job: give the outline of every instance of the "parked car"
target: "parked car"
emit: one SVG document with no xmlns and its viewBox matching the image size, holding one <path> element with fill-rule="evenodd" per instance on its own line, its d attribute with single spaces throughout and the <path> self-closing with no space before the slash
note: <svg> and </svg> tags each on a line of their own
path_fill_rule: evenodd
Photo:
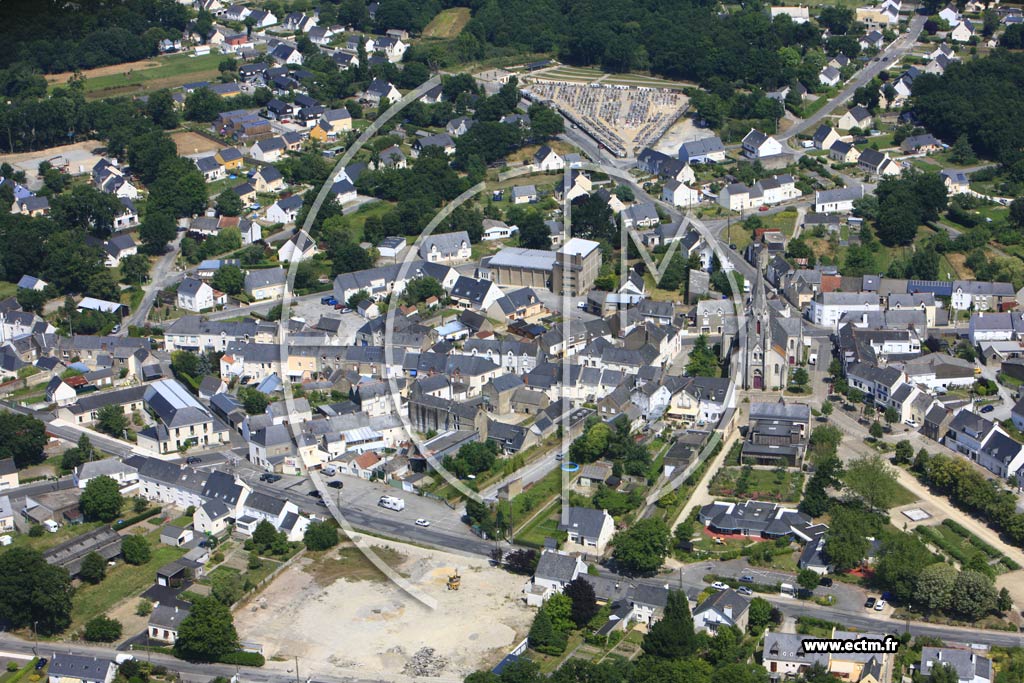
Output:
<svg viewBox="0 0 1024 683">
<path fill-rule="evenodd" d="M 994 411 L 995 410 L 995 406 L 990 404 L 982 407 L 980 410 L 981 413 L 989 413 Z"/>
<path fill-rule="evenodd" d="M 427 520 L 422 518 L 420 518 L 414 521 L 417 526 L 424 527 L 429 527 L 431 523 Z"/>
<path fill-rule="evenodd" d="M 746 575 L 743 575 L 738 579 L 742 582 L 749 583 L 753 583 L 754 581 L 753 576 L 748 574 L 744 574 Z"/>
<path fill-rule="evenodd" d="M 202 458 L 198 456 L 190 456 L 186 458 L 186 464 L 190 465 L 202 463 Z"/>
<path fill-rule="evenodd" d="M 885 600 L 879 599 L 874 606 L 874 611 L 883 611 L 887 604 Z"/>
<path fill-rule="evenodd" d="M 308 495 L 315 498 L 322 498 L 322 494 L 317 490 L 315 489 L 308 492 Z"/>
<path fill-rule="evenodd" d="M 282 476 L 271 473 L 262 473 L 259 480 L 268 483 L 274 483 L 280 480 Z"/>
<path fill-rule="evenodd" d="M 753 594 L 752 589 L 746 586 L 742 586 L 737 589 L 738 593 L 742 595 L 749 596 Z"/>
<path fill-rule="evenodd" d="M 342 489 L 344 485 L 343 486 L 343 482 L 336 480 L 328 482 L 327 486 L 331 488 L 338 489 Z"/>
<path fill-rule="evenodd" d="M 328 305 L 333 306 L 338 303 L 337 299 L 333 296 L 327 296 L 321 298 L 321 305 Z"/>
<path fill-rule="evenodd" d="M 876 598 L 874 597 L 868 597 L 864 605 L 865 608 L 870 609 L 874 608 L 874 607 L 876 603 Z"/>
<path fill-rule="evenodd" d="M 819 585 L 825 587 L 831 587 L 833 584 L 833 579 L 826 577 L 822 577 L 819 582 Z"/>
<path fill-rule="evenodd" d="M 48 663 L 48 659 L 44 657 L 45 658 L 39 658 L 35 666 L 36 671 L 42 670 Z"/>
<path fill-rule="evenodd" d="M 712 588 L 716 590 L 725 590 L 729 587 L 726 584 L 720 581 L 717 581 L 712 584 Z"/>
</svg>

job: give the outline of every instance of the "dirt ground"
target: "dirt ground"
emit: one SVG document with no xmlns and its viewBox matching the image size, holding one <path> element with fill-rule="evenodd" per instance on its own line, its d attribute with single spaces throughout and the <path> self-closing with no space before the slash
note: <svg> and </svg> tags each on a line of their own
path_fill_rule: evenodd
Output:
<svg viewBox="0 0 1024 683">
<path fill-rule="evenodd" d="M 94 140 L 87 140 L 73 144 L 54 147 L 36 151 L 14 154 L 0 155 L 0 162 L 6 162 L 18 169 L 25 171 L 27 178 L 27 185 L 32 189 L 38 189 L 43 183 L 37 178 L 38 167 L 41 162 L 56 157 L 62 157 L 68 161 L 68 172 L 72 175 L 90 172 L 93 165 L 101 159 L 101 155 L 94 153 L 105 145 L 100 141 Z"/>
<path fill-rule="evenodd" d="M 697 128 L 692 115 L 685 115 L 675 122 L 655 144 L 654 149 L 674 157 L 678 155 L 679 147 L 685 142 L 714 136 L 714 130 L 707 128 Z"/>
<path fill-rule="evenodd" d="M 178 132 L 171 135 L 171 137 L 175 143 L 177 148 L 177 153 L 181 156 L 186 156 L 199 154 L 205 152 L 216 151 L 222 147 L 217 142 L 196 133 L 190 132 Z"/>
<path fill-rule="evenodd" d="M 336 675 L 372 674 L 402 682 L 415 673 L 409 663 L 422 648 L 433 648 L 434 680 L 460 681 L 469 672 L 496 664 L 527 632 L 534 613 L 521 600 L 523 578 L 489 566 L 486 561 L 381 540 L 381 558 L 405 577 L 414 587 L 437 601 L 437 610 L 431 610 L 376 572 L 355 548 L 335 549 L 318 558 L 304 557 L 276 578 L 257 600 L 236 612 L 235 621 L 241 640 L 262 643 L 269 666 L 290 670 L 295 657 L 299 657 L 304 676 L 329 671 Z M 456 592 L 446 590 L 447 576 L 457 568 L 462 576 L 462 589 Z"/>
<path fill-rule="evenodd" d="M 124 73 L 128 71 L 141 70 L 153 68 L 160 66 L 160 62 L 150 59 L 133 62 L 111 65 L 83 71 L 82 74 L 87 78 L 93 78 Z M 48 84 L 63 84 L 69 81 L 74 72 L 64 72 L 66 73 L 47 75 L 45 77 Z"/>
</svg>

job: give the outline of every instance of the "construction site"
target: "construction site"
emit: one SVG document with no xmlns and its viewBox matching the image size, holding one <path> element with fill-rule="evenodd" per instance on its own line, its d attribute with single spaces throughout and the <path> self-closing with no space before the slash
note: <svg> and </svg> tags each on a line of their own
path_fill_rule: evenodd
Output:
<svg viewBox="0 0 1024 683">
<path fill-rule="evenodd" d="M 321 673 L 364 677 L 371 672 L 396 678 L 428 676 L 437 680 L 459 680 L 476 669 L 492 667 L 525 637 L 534 614 L 522 600 L 523 578 L 495 567 L 485 560 L 374 539 L 373 551 L 391 570 L 407 580 L 415 593 L 437 602 L 434 610 L 396 585 L 368 561 L 359 549 L 350 545 L 322 553 L 309 553 L 280 574 L 257 599 L 236 611 L 235 620 L 241 641 L 260 642 L 268 659 L 267 667 L 291 668 L 298 656 L 303 678 Z"/>
</svg>

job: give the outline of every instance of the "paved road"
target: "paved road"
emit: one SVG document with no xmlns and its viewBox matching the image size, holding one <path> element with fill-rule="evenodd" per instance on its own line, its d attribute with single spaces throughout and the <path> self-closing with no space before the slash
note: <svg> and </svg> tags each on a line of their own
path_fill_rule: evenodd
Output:
<svg viewBox="0 0 1024 683">
<path fill-rule="evenodd" d="M 129 326 L 143 326 L 146 321 L 160 290 L 179 280 L 184 279 L 185 273 L 174 269 L 179 250 L 180 243 L 186 232 L 179 232 L 167 252 L 157 260 L 151 271 L 149 283 L 144 286 L 145 294 L 140 304 L 122 323 L 122 328 L 118 334 L 122 336 L 127 335 Z"/>
<path fill-rule="evenodd" d="M 814 114 L 791 127 L 784 133 L 776 136 L 781 142 L 803 133 L 811 131 L 827 116 L 831 114 L 838 106 L 851 98 L 857 89 L 863 86 L 885 69 L 898 62 L 915 44 L 923 29 L 926 17 L 918 14 L 914 14 L 905 33 L 892 42 L 879 56 L 878 61 L 871 61 L 851 78 L 840 92 Z"/>
</svg>

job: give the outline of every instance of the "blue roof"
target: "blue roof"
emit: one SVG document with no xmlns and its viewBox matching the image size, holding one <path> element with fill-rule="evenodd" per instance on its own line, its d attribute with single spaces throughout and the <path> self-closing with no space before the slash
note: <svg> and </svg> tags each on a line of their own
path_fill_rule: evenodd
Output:
<svg viewBox="0 0 1024 683">
<path fill-rule="evenodd" d="M 68 368 L 74 370 L 84 373 L 89 372 L 90 368 L 86 364 L 82 362 L 76 362 L 69 365 Z"/>
<path fill-rule="evenodd" d="M 505 668 L 510 664 L 518 660 L 520 656 L 512 654 L 510 654 L 505 657 L 492 669 L 492 673 L 500 675 Z"/>
<path fill-rule="evenodd" d="M 268 395 L 278 390 L 282 387 L 282 380 L 275 374 L 270 375 L 260 382 L 256 388 L 260 392 Z"/>
<path fill-rule="evenodd" d="M 909 280 L 907 286 L 907 293 L 931 293 L 942 296 L 952 296 L 953 281 Z"/>
</svg>

